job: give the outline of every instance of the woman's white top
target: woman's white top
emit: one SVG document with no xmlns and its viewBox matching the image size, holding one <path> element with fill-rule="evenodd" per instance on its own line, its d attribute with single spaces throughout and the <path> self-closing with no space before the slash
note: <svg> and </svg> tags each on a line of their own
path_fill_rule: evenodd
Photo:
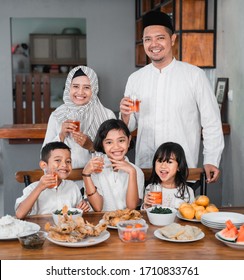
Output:
<svg viewBox="0 0 244 280">
<path fill-rule="evenodd" d="M 91 156 L 90 152 L 86 149 L 85 149 L 75 142 L 71 136 L 69 136 L 65 138 L 64 143 L 68 145 L 71 149 L 72 168 L 80 168 L 84 167 L 89 160 L 90 160 Z M 59 134 L 61 130 L 62 122 L 57 120 L 57 119 L 54 115 L 54 113 L 52 113 L 49 118 L 47 129 L 45 137 L 43 144 L 43 146 L 50 142 L 59 141 L 60 141 L 60 139 Z M 108 119 L 114 119 L 115 117 L 114 113 L 110 110 L 106 108 L 105 107 L 106 114 L 107 112 Z"/>
</svg>

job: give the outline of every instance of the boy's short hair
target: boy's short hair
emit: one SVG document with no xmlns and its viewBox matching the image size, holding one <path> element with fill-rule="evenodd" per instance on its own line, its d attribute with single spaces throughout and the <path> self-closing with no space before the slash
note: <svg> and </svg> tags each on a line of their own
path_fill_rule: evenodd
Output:
<svg viewBox="0 0 244 280">
<path fill-rule="evenodd" d="M 42 148 L 41 153 L 41 160 L 47 163 L 50 157 L 51 153 L 51 151 L 58 149 L 65 149 L 69 151 L 70 153 L 71 151 L 70 147 L 65 144 L 65 143 L 57 141 L 48 143 Z"/>
</svg>

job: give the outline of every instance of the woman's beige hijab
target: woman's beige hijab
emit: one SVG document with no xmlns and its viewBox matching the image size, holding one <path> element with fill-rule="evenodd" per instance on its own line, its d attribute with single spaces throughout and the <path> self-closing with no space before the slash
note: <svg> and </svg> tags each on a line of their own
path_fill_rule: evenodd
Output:
<svg viewBox="0 0 244 280">
<path fill-rule="evenodd" d="M 96 74 L 93 69 L 85 66 L 77 66 L 70 71 L 68 75 L 66 80 L 64 92 L 63 97 L 64 104 L 60 106 L 54 111 L 54 115 L 58 122 L 63 122 L 66 120 L 71 119 L 74 114 L 79 121 L 80 119 L 81 127 L 81 131 L 89 136 L 91 139 L 93 141 L 99 127 L 103 122 L 109 118 L 106 111 L 104 106 L 101 103 L 97 95 L 99 90 L 98 79 Z M 74 75 L 78 69 L 81 69 L 89 79 L 91 84 L 91 88 L 92 94 L 90 101 L 86 104 L 81 106 L 74 104 L 70 98 L 70 88 L 72 81 Z"/>
</svg>

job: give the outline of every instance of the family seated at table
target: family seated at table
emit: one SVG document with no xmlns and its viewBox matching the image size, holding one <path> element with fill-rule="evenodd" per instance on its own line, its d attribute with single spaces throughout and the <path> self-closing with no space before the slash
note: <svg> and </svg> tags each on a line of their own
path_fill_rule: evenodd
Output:
<svg viewBox="0 0 244 280">
<path fill-rule="evenodd" d="M 163 199 L 160 204 L 165 206 L 178 208 L 183 201 L 190 202 L 194 201 L 194 193 L 192 189 L 186 185 L 186 179 L 188 175 L 188 169 L 184 151 L 179 144 L 170 142 L 162 144 L 155 153 L 151 178 L 150 183 L 146 188 L 146 193 L 144 197 L 144 175 L 141 169 L 129 161 L 126 155 L 128 151 L 133 145 L 132 138 L 127 126 L 122 120 L 111 119 L 101 123 L 93 143 L 95 151 L 103 153 L 104 157 L 95 156 L 88 161 L 83 170 L 83 176 L 85 192 L 88 202 L 82 198 L 80 189 L 74 181 L 66 180 L 72 169 L 72 162 L 70 149 L 65 143 L 57 141 L 48 143 L 42 148 L 40 166 L 44 173 L 39 182 L 35 182 L 25 188 L 21 197 L 16 200 L 15 208 L 17 217 L 22 218 L 30 214 L 47 214 L 61 208 L 65 205 L 80 208 L 84 211 L 94 210 L 95 211 L 109 211 L 128 208 L 131 209 L 136 209 L 144 199 L 143 209 L 153 205 L 153 200 L 149 190 L 151 185 L 155 184 L 159 185 Z"/>
</svg>

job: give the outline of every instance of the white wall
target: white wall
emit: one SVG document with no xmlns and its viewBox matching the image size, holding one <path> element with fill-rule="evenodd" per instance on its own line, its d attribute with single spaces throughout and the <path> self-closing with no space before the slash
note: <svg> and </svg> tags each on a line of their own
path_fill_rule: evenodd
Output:
<svg viewBox="0 0 244 280">
<path fill-rule="evenodd" d="M 244 140 L 244 112 L 243 108 L 244 102 L 244 53 L 243 49 L 244 41 L 244 35 L 243 31 L 244 23 L 244 2 L 241 0 L 218 0 L 218 17 L 217 50 L 217 77 L 229 77 L 229 88 L 233 90 L 233 101 L 228 103 L 228 121 L 231 126 L 231 135 L 226 138 L 226 144 L 225 153 L 222 161 L 224 166 L 223 181 L 223 204 L 244 205 Z"/>
<path fill-rule="evenodd" d="M 1 87 L 0 118 L 0 126 L 7 124 L 11 124 L 13 119 L 12 104 L 12 80 L 11 57 L 11 41 L 10 18 L 86 18 L 87 44 L 87 64 L 97 72 L 100 84 L 100 98 L 102 103 L 107 107 L 115 111 L 119 111 L 119 103 L 123 95 L 125 85 L 128 77 L 135 69 L 135 65 L 134 61 L 135 55 L 134 45 L 135 33 L 135 5 L 134 0 L 45 0 L 0 0 L 0 80 Z M 0 140 L 2 149 L 0 149 L 0 161 L 3 157 L 3 185 L 0 183 L 0 199 L 6 213 L 12 214 L 15 200 L 20 193 L 21 189 L 14 179 L 14 173 L 20 169 L 27 169 L 36 168 L 39 160 L 40 145 L 9 145 L 7 140 Z M 2 191 L 5 196 L 1 196 Z"/>
<path fill-rule="evenodd" d="M 100 95 L 102 103 L 113 110 L 118 111 L 119 107 L 118 105 L 123 93 L 126 81 L 129 74 L 135 70 L 134 61 L 135 54 L 134 45 L 135 31 L 134 26 L 135 6 L 133 0 L 87 0 L 54 0 L 50 1 L 46 0 L 41 1 L 33 0 L 1 0 L 0 7 L 0 36 L 1 40 L 0 49 L 0 80 L 2 92 L 8 93 L 0 108 L 4 108 L 0 112 L 0 124 L 10 123 L 12 119 L 12 95 L 11 66 L 11 47 L 10 18 L 66 18 L 86 18 L 87 42 L 87 59 L 88 66 L 92 67 L 98 74 L 100 81 Z"/>
</svg>

